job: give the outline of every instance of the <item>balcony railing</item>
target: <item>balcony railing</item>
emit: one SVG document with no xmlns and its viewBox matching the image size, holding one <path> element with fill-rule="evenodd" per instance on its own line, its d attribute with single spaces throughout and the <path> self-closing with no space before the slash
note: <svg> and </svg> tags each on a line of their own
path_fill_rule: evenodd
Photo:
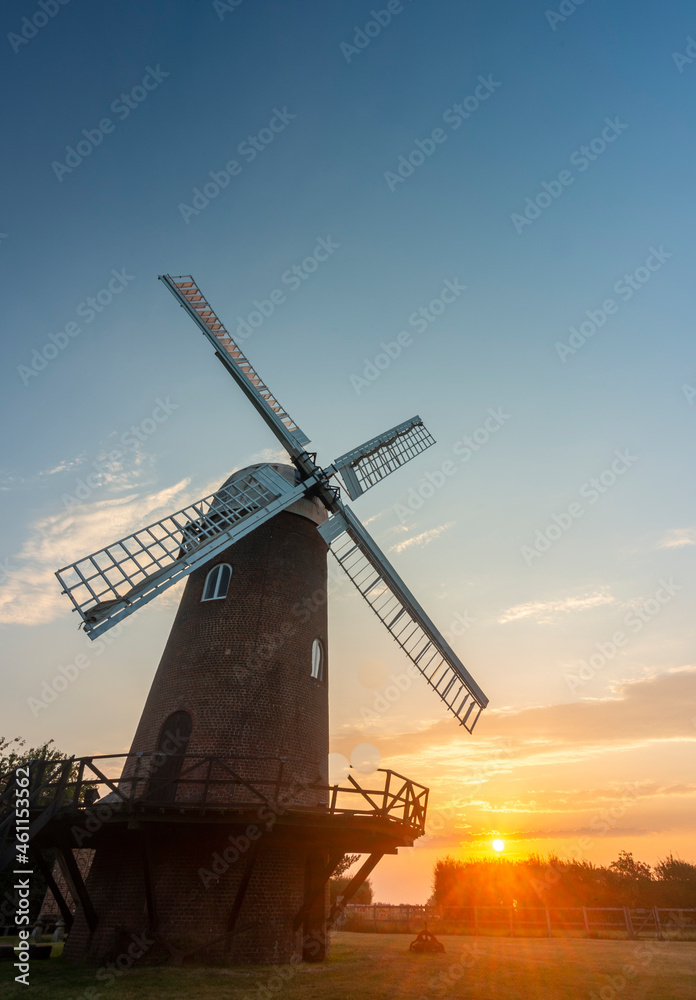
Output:
<svg viewBox="0 0 696 1000">
<path fill-rule="evenodd" d="M 346 784 L 329 785 L 318 780 L 316 762 L 296 758 L 274 757 L 234 757 L 154 754 L 97 755 L 58 761 L 32 761 L 29 766 L 29 804 L 32 820 L 30 833 L 32 837 L 54 817 L 92 809 L 99 819 L 100 807 L 108 806 L 111 816 L 127 810 L 173 810 L 177 813 L 195 811 L 243 810 L 267 806 L 278 812 L 303 811 L 326 815 L 374 818 L 405 826 L 418 836 L 425 832 L 428 789 L 393 771 L 379 768 L 365 788 L 349 773 Z M 0 869 L 3 865 L 14 830 L 16 773 L 0 776 Z"/>
</svg>

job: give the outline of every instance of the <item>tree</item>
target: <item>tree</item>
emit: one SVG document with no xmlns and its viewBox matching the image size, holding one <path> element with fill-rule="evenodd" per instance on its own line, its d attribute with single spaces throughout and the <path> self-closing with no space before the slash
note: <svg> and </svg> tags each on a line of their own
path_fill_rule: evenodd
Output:
<svg viewBox="0 0 696 1000">
<path fill-rule="evenodd" d="M 336 867 L 333 872 L 332 878 L 338 878 L 346 874 L 351 867 L 359 860 L 361 855 L 357 854 L 345 854 Z"/>
<path fill-rule="evenodd" d="M 370 880 L 366 879 L 351 898 L 349 901 L 351 904 L 368 905 L 372 903 L 373 899 L 373 892 Z M 332 907 L 336 902 L 338 896 L 343 894 L 345 889 L 351 880 L 350 877 L 343 876 L 336 878 L 331 878 L 330 883 L 330 900 Z"/>
<path fill-rule="evenodd" d="M 18 736 L 11 739 L 0 736 L 0 796 L 18 768 L 25 766 L 31 761 L 55 762 L 68 759 L 68 755 L 57 749 L 52 738 L 40 746 L 25 749 L 26 741 Z M 16 902 L 13 887 L 15 876 L 11 866 L 0 873 L 0 923 L 9 925 L 13 922 L 16 909 Z M 30 892 L 30 917 L 33 922 L 38 914 L 47 888 L 43 875 L 35 868 L 31 877 Z M 15 806 L 13 800 L 0 804 L 0 820 Z M 49 866 L 53 867 L 54 851 L 44 851 L 43 855 Z"/>
<path fill-rule="evenodd" d="M 675 857 L 670 853 L 655 866 L 654 870 L 655 874 L 657 895 L 657 905 L 670 907 L 696 908 L 696 865 Z"/>
<path fill-rule="evenodd" d="M 652 870 L 650 866 L 634 859 L 632 853 L 624 850 L 619 852 L 619 858 L 609 865 L 610 870 L 614 872 L 618 875 L 627 879 L 638 880 L 643 879 L 652 880 Z"/>
<path fill-rule="evenodd" d="M 679 883 L 691 882 L 696 883 L 696 865 L 676 858 L 671 853 L 664 859 L 659 861 L 654 870 L 657 878 L 662 881 L 667 882 L 681 882 Z"/>
<path fill-rule="evenodd" d="M 50 739 L 39 747 L 26 750 L 21 749 L 26 745 L 26 740 L 19 737 L 10 739 L 0 736 L 0 778 L 8 775 L 18 767 L 25 766 L 30 760 L 37 760 L 54 761 L 68 759 L 68 755 L 63 753 L 54 746 L 54 740 Z"/>
<path fill-rule="evenodd" d="M 521 861 L 507 861 L 501 858 L 459 859 L 445 856 L 436 862 L 433 874 L 433 902 L 453 915 L 455 911 L 473 907 L 504 906 L 563 908 L 633 906 L 639 907 L 664 906 L 693 906 L 696 895 L 696 867 L 670 857 L 653 871 L 649 865 L 635 859 L 630 852 L 622 851 L 616 861 L 606 867 L 597 866 L 586 860 L 566 860 L 552 853 L 545 858 L 535 854 Z"/>
</svg>

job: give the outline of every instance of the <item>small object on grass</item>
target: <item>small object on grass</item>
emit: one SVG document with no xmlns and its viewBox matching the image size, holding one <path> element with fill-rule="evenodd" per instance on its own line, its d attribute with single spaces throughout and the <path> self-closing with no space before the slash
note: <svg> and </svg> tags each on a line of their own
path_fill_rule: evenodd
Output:
<svg viewBox="0 0 696 1000">
<path fill-rule="evenodd" d="M 444 945 L 428 930 L 426 924 L 423 931 L 419 933 L 414 941 L 410 943 L 409 950 L 418 953 L 445 953 Z"/>
</svg>

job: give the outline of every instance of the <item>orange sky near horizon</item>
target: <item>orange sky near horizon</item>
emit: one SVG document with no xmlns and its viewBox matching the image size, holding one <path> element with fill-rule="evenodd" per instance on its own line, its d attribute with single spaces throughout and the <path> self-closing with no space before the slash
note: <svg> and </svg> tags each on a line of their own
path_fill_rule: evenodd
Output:
<svg viewBox="0 0 696 1000">
<path fill-rule="evenodd" d="M 331 561 L 329 666 L 331 751 L 349 758 L 356 746 L 373 743 L 381 764 L 431 788 L 427 833 L 415 845 L 381 861 L 371 877 L 377 901 L 423 903 L 430 896 L 433 866 L 439 857 L 492 857 L 494 836 L 505 840 L 504 858 L 521 859 L 532 853 L 577 857 L 608 865 L 624 849 L 651 865 L 670 853 L 696 862 L 696 788 L 693 765 L 696 740 L 696 665 L 689 661 L 688 599 L 667 609 L 629 648 L 579 688 L 569 689 L 563 675 L 578 675 L 578 664 L 597 635 L 612 635 L 616 618 L 635 605 L 634 598 L 609 589 L 507 607 L 494 589 L 483 597 L 457 564 L 448 574 L 443 549 L 434 544 L 397 554 L 395 560 L 447 636 L 449 620 L 452 644 L 492 699 L 471 736 L 461 729 L 420 677 L 404 683 L 408 662 L 347 580 L 337 576 Z M 6 632 L 8 659 L 20 634 L 34 673 L 8 673 L 7 686 L 17 706 L 18 732 L 34 746 L 51 737 L 64 753 L 127 753 L 179 600 L 179 584 L 139 614 L 99 653 L 75 627 L 51 574 L 64 547 L 87 552 L 91 541 L 114 536 L 112 504 L 92 504 L 50 521 L 37 588 L 23 601 L 17 626 Z M 49 641 L 67 664 L 79 651 L 91 664 L 57 699 L 35 715 L 27 708 L 27 697 L 40 695 L 40 679 L 55 674 L 43 648 Z M 130 498 L 116 509 L 141 522 L 143 500 Z M 475 609 L 476 626 L 459 636 L 456 626 L 469 618 L 467 607 Z M 660 548 L 671 559 L 691 553 L 691 546 Z M 377 523 L 377 538 L 387 550 L 391 529 Z M 145 502 L 175 505 L 168 491 Z"/>
<path fill-rule="evenodd" d="M 431 787 L 427 831 L 413 849 L 402 849 L 397 857 L 385 857 L 371 877 L 376 901 L 422 903 L 429 897 L 435 860 L 449 854 L 458 858 L 495 857 L 521 860 L 534 853 L 607 865 L 624 849 L 651 865 L 671 853 L 696 862 L 696 784 L 693 780 L 693 750 L 696 743 L 696 667 L 690 666 L 618 686 L 611 697 L 513 711 L 487 711 L 471 737 L 446 718 L 412 733 L 386 733 L 373 725 L 372 738 L 382 751 L 382 764 Z M 334 737 L 332 749 L 349 757 L 353 745 L 371 740 L 367 729 L 343 731 Z M 498 856 L 491 845 L 495 837 L 504 840 L 505 850 Z M 361 784 L 369 784 L 369 776 L 356 775 Z"/>
</svg>

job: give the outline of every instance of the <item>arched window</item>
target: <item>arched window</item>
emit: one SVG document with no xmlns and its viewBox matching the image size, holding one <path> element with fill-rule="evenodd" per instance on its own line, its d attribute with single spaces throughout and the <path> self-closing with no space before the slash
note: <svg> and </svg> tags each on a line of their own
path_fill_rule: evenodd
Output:
<svg viewBox="0 0 696 1000">
<path fill-rule="evenodd" d="M 218 564 L 210 570 L 206 580 L 203 592 L 202 601 L 221 599 L 226 597 L 231 577 L 232 569 L 229 564 Z"/>
<path fill-rule="evenodd" d="M 182 768 L 192 728 L 192 717 L 188 712 L 180 710 L 171 714 L 162 725 L 158 740 L 157 751 L 151 761 L 152 771 L 149 784 L 149 797 L 160 802 L 172 802 L 176 800 L 177 784 Z"/>
<path fill-rule="evenodd" d="M 318 680 L 323 680 L 324 672 L 324 648 L 322 642 L 318 639 L 314 639 L 312 647 L 311 677 Z"/>
</svg>

